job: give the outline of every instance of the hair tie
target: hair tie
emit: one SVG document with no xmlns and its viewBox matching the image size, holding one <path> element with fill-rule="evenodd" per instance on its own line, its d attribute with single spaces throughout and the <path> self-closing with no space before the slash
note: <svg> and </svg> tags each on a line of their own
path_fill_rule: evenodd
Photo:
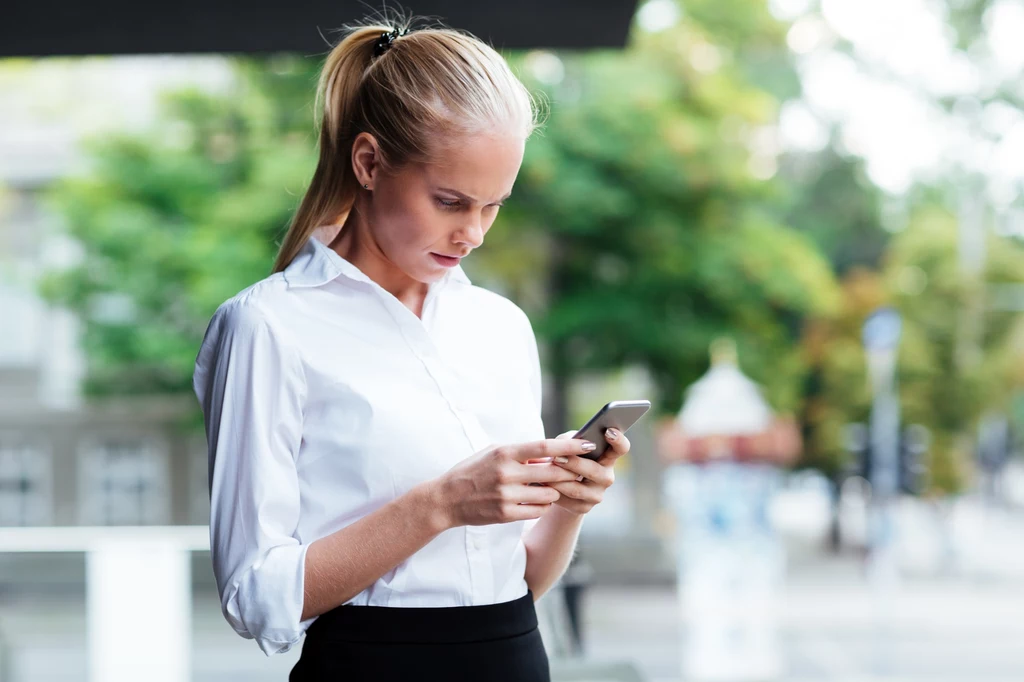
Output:
<svg viewBox="0 0 1024 682">
<path fill-rule="evenodd" d="M 396 27 L 389 31 L 382 33 L 380 37 L 376 42 L 374 46 L 374 56 L 376 57 L 381 55 L 389 49 L 390 49 L 396 39 L 407 34 L 409 32 L 408 28 L 400 29 Z"/>
</svg>

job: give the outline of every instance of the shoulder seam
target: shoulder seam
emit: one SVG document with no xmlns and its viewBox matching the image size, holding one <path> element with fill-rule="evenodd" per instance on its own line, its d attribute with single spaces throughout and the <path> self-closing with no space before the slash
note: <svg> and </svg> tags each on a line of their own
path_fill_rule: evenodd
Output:
<svg viewBox="0 0 1024 682">
<path fill-rule="evenodd" d="M 307 393 L 308 379 L 302 359 L 301 347 L 294 335 L 287 328 L 280 324 L 275 315 L 261 301 L 250 296 L 241 297 L 236 295 L 223 303 L 218 308 L 219 312 L 223 308 L 225 315 L 228 308 L 236 307 L 240 308 L 244 307 L 259 311 L 258 323 L 266 326 L 271 333 L 281 339 L 284 348 L 297 364 L 302 377 L 303 393 Z M 271 325 L 271 321 L 278 321 L 278 326 Z M 255 284 L 260 285 L 264 280 Z"/>
</svg>

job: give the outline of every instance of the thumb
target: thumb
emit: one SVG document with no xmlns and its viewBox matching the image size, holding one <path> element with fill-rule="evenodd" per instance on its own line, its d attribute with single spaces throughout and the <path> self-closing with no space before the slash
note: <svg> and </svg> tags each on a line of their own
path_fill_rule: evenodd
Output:
<svg viewBox="0 0 1024 682">
<path fill-rule="evenodd" d="M 556 439 L 567 439 L 571 438 L 576 432 L 576 430 L 571 430 L 562 433 L 557 436 L 556 435 Z"/>
</svg>

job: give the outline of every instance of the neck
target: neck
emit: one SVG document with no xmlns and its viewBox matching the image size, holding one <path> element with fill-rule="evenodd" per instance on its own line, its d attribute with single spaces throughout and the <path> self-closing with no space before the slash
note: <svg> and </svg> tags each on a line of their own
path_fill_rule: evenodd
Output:
<svg viewBox="0 0 1024 682">
<path fill-rule="evenodd" d="M 337 234 L 328 246 L 333 249 L 342 257 L 354 265 L 371 279 L 418 315 L 429 286 L 410 277 L 385 256 L 374 238 L 362 211 L 356 206 L 351 210 Z"/>
</svg>

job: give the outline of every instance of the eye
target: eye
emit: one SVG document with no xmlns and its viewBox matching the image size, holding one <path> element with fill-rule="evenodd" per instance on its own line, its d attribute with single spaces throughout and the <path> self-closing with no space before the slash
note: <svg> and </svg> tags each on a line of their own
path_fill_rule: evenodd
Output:
<svg viewBox="0 0 1024 682">
<path fill-rule="evenodd" d="M 437 198 L 436 201 L 439 206 L 446 210 L 456 210 L 460 205 L 458 201 L 450 201 L 439 198 Z"/>
</svg>

